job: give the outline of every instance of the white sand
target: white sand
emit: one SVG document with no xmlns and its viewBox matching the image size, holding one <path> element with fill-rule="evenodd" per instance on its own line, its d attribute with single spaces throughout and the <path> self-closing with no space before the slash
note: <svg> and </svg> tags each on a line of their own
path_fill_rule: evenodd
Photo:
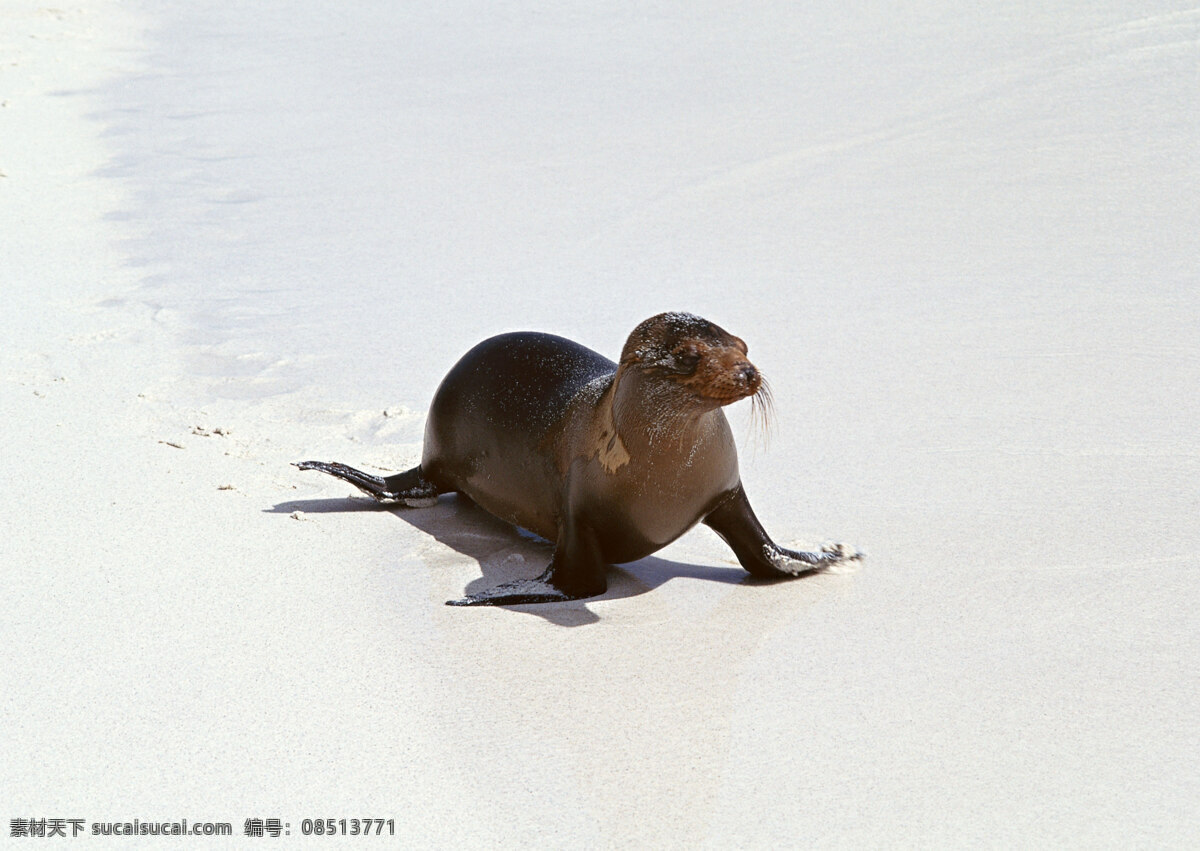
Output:
<svg viewBox="0 0 1200 851">
<path fill-rule="evenodd" d="M 297 838 L 303 818 L 391 817 L 406 844 L 617 847 L 923 846 L 1189 846 L 1200 823 L 1200 525 L 1200 194 L 1200 15 L 1181 2 L 1071 3 L 1032 13 L 1001 3 L 948 15 L 941 6 L 723 10 L 700 7 L 436 4 L 437 12 L 316 4 L 92 4 L 54 11 L 16 0 L 0 7 L 0 444 L 3 679 L 0 683 L 0 796 L 4 817 L 221 821 L 281 817 Z M 743 478 L 762 520 L 780 542 L 848 539 L 872 554 L 858 573 L 750 586 L 718 538 L 700 529 L 656 557 L 617 570 L 603 600 L 542 608 L 462 610 L 441 605 L 467 588 L 539 572 L 549 552 L 449 498 L 429 511 L 377 511 L 338 482 L 287 466 L 309 456 L 394 471 L 418 460 L 424 407 L 452 360 L 484 335 L 523 327 L 568 335 L 613 356 L 635 322 L 662 309 L 692 309 L 747 339 L 779 402 L 774 441 L 743 452 Z"/>
</svg>

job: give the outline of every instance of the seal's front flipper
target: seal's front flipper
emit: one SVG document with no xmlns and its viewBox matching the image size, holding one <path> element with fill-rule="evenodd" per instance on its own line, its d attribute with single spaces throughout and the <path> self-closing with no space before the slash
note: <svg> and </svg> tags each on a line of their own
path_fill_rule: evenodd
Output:
<svg viewBox="0 0 1200 851">
<path fill-rule="evenodd" d="M 743 568 L 754 576 L 766 578 L 782 578 L 799 576 L 826 570 L 835 565 L 860 560 L 866 556 L 845 544 L 830 545 L 817 552 L 800 552 L 781 547 L 771 540 L 757 519 L 740 484 L 735 492 L 702 521 L 715 531 L 730 545 Z"/>
<path fill-rule="evenodd" d="M 564 602 L 582 598 L 571 595 L 551 583 L 548 570 L 543 576 L 536 579 L 519 580 L 503 584 L 479 593 L 456 600 L 447 601 L 446 605 L 457 606 L 476 606 L 487 605 L 498 606 L 541 603 Z"/>
<path fill-rule="evenodd" d="M 865 554 L 851 546 L 842 543 L 826 544 L 820 552 L 810 552 L 796 551 L 781 547 L 772 542 L 763 546 L 763 555 L 782 576 L 798 576 L 813 572 L 838 572 L 837 566 L 859 561 L 865 558 Z"/>
<path fill-rule="evenodd" d="M 522 604 L 563 602 L 588 598 L 604 593 L 607 588 L 607 567 L 594 534 L 589 528 L 569 519 L 560 530 L 555 552 L 550 565 L 542 575 L 536 579 L 516 580 L 458 600 L 447 601 L 447 605 L 460 606 L 489 605 L 497 606 Z"/>
<path fill-rule="evenodd" d="M 379 502 L 400 502 L 410 507 L 426 507 L 435 504 L 438 494 L 437 488 L 422 477 L 419 466 L 399 474 L 385 478 L 375 476 L 337 462 L 303 461 L 293 465 L 302 470 L 317 470 L 348 482 Z"/>
</svg>

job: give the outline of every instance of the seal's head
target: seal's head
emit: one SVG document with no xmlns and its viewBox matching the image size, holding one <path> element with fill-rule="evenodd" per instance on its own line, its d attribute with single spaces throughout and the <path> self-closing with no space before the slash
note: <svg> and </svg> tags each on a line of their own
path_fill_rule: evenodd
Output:
<svg viewBox="0 0 1200 851">
<path fill-rule="evenodd" d="M 690 397 L 697 407 L 712 409 L 752 396 L 757 407 L 768 408 L 770 400 L 769 390 L 759 371 L 747 358 L 747 347 L 744 341 L 705 319 L 688 313 L 669 312 L 656 315 L 638 325 L 630 335 L 623 349 L 620 361 L 621 370 L 636 370 L 646 377 L 667 383 L 679 391 L 679 395 Z"/>
</svg>

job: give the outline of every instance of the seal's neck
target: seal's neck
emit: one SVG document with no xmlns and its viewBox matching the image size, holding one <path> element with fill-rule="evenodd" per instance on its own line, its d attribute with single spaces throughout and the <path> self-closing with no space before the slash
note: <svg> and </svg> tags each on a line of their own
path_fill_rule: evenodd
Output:
<svg viewBox="0 0 1200 851">
<path fill-rule="evenodd" d="M 627 443 L 652 443 L 669 435 L 676 441 L 688 442 L 707 432 L 721 416 L 719 405 L 699 398 L 692 392 L 667 378 L 646 373 L 637 368 L 622 364 L 616 373 L 611 393 L 611 405 L 613 424 L 619 437 Z"/>
</svg>

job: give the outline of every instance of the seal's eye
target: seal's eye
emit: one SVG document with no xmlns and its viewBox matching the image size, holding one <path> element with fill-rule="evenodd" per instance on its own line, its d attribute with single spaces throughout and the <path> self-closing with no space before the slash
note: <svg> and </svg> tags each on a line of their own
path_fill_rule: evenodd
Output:
<svg viewBox="0 0 1200 851">
<path fill-rule="evenodd" d="M 682 348 L 674 353 L 675 364 L 682 370 L 689 372 L 695 369 L 701 358 L 699 350 L 694 346 L 689 345 Z"/>
</svg>

